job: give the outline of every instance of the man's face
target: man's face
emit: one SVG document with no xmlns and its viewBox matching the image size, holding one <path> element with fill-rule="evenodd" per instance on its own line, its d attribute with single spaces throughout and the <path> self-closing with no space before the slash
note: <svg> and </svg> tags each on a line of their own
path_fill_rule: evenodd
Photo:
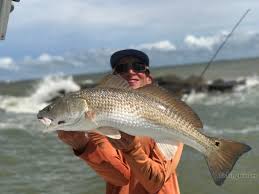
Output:
<svg viewBox="0 0 259 194">
<path fill-rule="evenodd" d="M 120 74 L 129 84 L 133 89 L 136 89 L 144 86 L 148 84 L 152 83 L 152 79 L 150 75 L 145 72 L 137 72 L 133 70 L 135 69 L 129 68 L 127 72 L 123 73 L 120 73 Z M 126 56 L 128 57 L 121 58 L 118 62 L 118 64 L 131 64 L 137 62 L 141 62 L 138 58 L 130 56 Z"/>
</svg>

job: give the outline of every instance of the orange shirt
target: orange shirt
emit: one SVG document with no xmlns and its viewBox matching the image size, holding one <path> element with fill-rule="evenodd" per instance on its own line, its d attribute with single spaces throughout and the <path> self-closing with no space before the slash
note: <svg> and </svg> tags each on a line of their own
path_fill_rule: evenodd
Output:
<svg viewBox="0 0 259 194">
<path fill-rule="evenodd" d="M 176 153 L 172 160 L 166 160 L 159 150 L 154 141 L 148 137 L 136 137 L 131 148 L 126 153 L 114 148 L 105 136 L 95 133 L 88 134 L 90 139 L 85 151 L 79 155 L 75 151 L 75 154 L 81 158 L 90 166 L 95 170 L 97 174 L 104 178 L 106 182 L 106 194 L 146 194 L 150 193 L 167 194 L 178 194 L 180 193 L 177 179 L 176 170 L 182 151 L 183 146 L 180 144 Z"/>
</svg>

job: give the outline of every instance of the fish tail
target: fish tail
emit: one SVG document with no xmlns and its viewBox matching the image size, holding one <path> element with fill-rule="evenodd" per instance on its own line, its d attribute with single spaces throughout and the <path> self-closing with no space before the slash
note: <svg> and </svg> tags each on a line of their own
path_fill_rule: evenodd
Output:
<svg viewBox="0 0 259 194">
<path fill-rule="evenodd" d="M 251 147 L 245 144 L 229 140 L 218 139 L 216 138 L 211 138 L 215 143 L 216 149 L 213 149 L 213 151 L 210 151 L 208 155 L 206 156 L 205 157 L 208 166 L 214 181 L 217 185 L 222 185 L 224 182 L 226 178 L 233 168 L 233 167 L 240 156 L 245 153 L 252 149 L 251 148 Z"/>
</svg>

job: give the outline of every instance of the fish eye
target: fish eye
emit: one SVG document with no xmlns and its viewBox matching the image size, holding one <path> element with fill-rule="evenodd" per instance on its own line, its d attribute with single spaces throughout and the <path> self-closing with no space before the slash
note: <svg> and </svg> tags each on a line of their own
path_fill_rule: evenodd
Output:
<svg viewBox="0 0 259 194">
<path fill-rule="evenodd" d="M 58 121 L 58 125 L 63 124 L 66 122 L 64 121 Z"/>
<path fill-rule="evenodd" d="M 43 109 L 47 112 L 49 112 L 51 109 L 52 108 L 50 104 L 49 106 L 48 106 L 45 108 Z"/>
</svg>

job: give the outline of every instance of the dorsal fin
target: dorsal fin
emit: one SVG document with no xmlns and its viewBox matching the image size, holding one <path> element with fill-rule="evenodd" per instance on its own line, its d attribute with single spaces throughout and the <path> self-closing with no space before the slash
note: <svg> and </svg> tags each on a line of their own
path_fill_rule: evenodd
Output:
<svg viewBox="0 0 259 194">
<path fill-rule="evenodd" d="M 137 91 L 145 95 L 152 97 L 170 107 L 172 107 L 172 109 L 177 111 L 179 113 L 184 114 L 187 118 L 193 125 L 195 127 L 198 129 L 204 128 L 203 127 L 203 125 L 200 119 L 196 113 L 184 102 L 177 98 L 171 93 L 165 89 L 155 84 L 150 84 L 143 87 L 137 89 Z"/>
<path fill-rule="evenodd" d="M 122 89 L 126 89 L 130 90 L 131 89 L 127 81 L 120 76 L 120 75 L 109 74 L 105 76 L 99 83 L 96 87 L 101 88 L 113 88 Z"/>
</svg>

